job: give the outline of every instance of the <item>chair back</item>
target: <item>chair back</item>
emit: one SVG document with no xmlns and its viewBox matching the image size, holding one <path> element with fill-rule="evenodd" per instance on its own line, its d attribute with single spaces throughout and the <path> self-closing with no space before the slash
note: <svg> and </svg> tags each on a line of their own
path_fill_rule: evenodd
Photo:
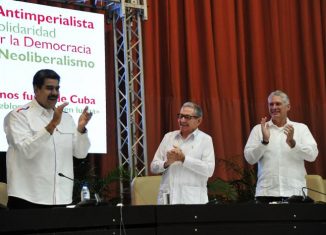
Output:
<svg viewBox="0 0 326 235">
<path fill-rule="evenodd" d="M 160 186 L 161 178 L 160 174 L 159 176 L 149 176 L 135 177 L 132 182 L 131 185 L 131 193 L 132 205 L 157 205 L 157 199 Z"/>
<path fill-rule="evenodd" d="M 321 176 L 319 175 L 307 175 L 305 176 L 306 180 L 308 196 L 314 200 L 315 202 L 319 201 L 322 202 L 326 202 L 326 195 L 322 195 L 325 194 L 326 194 L 326 186 L 325 182 Z M 312 189 L 317 191 L 319 192 L 315 192 L 308 189 Z M 322 193 L 317 193 L 320 192 Z"/>
<path fill-rule="evenodd" d="M 6 183 L 0 182 L 0 204 L 1 204 L 6 206 L 8 201 L 7 185 Z"/>
</svg>

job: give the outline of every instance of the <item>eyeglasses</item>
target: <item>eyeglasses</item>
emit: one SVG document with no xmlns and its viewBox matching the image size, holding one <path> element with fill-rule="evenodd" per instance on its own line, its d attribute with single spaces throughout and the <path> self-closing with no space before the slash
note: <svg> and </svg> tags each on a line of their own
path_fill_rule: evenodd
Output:
<svg viewBox="0 0 326 235">
<path fill-rule="evenodd" d="M 193 118 L 198 118 L 198 116 L 195 116 L 182 114 L 178 113 L 180 114 L 177 114 L 177 118 L 180 119 L 185 118 L 183 119 L 190 120 Z"/>
</svg>

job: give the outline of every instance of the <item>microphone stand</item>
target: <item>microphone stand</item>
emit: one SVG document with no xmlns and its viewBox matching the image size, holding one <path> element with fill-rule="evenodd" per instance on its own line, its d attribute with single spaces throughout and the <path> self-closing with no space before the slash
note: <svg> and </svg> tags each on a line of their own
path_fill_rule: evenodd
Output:
<svg viewBox="0 0 326 235">
<path fill-rule="evenodd" d="M 81 201 L 78 203 L 77 203 L 76 207 L 87 207 L 92 206 L 107 205 L 107 203 L 103 201 L 100 197 L 98 193 L 94 193 L 94 195 L 95 199 L 91 199 L 83 201 Z M 74 182 L 74 183 L 78 183 L 80 186 L 81 184 L 82 183 L 78 180 L 76 180 L 67 176 L 60 172 L 60 173 L 57 174 L 61 177 L 66 178 Z M 93 188 L 92 185 L 91 187 Z"/>
</svg>

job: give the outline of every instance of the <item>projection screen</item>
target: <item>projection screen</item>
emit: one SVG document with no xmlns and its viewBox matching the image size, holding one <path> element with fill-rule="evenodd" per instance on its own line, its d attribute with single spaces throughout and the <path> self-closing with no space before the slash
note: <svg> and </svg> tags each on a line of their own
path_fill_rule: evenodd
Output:
<svg viewBox="0 0 326 235">
<path fill-rule="evenodd" d="M 58 105 L 68 100 L 69 104 L 64 110 L 72 115 L 77 123 L 79 115 L 87 104 L 94 115 L 87 127 L 91 142 L 90 153 L 106 153 L 106 116 L 105 69 L 104 15 L 100 14 L 35 4 L 8 0 L 0 0 L 0 118 L 1 122 L 0 141 L 0 151 L 7 151 L 7 143 L 3 129 L 3 122 L 5 115 L 13 109 L 31 101 L 34 96 L 32 82 L 34 74 L 41 69 L 53 69 L 61 76 L 60 89 L 61 94 L 58 100 Z"/>
</svg>

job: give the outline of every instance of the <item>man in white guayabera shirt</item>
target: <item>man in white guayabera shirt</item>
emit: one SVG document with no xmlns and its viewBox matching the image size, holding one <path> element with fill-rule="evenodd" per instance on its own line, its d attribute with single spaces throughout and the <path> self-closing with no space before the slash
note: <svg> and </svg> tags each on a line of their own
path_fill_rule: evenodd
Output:
<svg viewBox="0 0 326 235">
<path fill-rule="evenodd" d="M 191 102 L 185 102 L 181 108 L 180 112 L 177 116 L 180 130 L 173 131 L 166 134 L 159 146 L 151 163 L 151 172 L 155 174 L 163 173 L 158 198 L 158 204 L 203 204 L 208 202 L 207 185 L 208 178 L 212 176 L 215 166 L 215 158 L 212 138 L 197 128 L 202 123 L 202 110 L 198 105 Z"/>
<path fill-rule="evenodd" d="M 6 154 L 7 170 L 8 200 L 7 206 L 11 209 L 40 208 L 71 204 L 72 200 L 73 182 L 58 175 L 60 173 L 73 178 L 73 156 L 77 158 L 86 158 L 90 145 L 86 127 L 87 124 L 91 118 L 92 114 L 87 112 L 88 108 L 85 108 L 79 118 L 77 127 L 72 117 L 67 113 L 63 111 L 68 104 L 67 102 L 55 107 L 60 93 L 59 88 L 60 77 L 54 70 L 44 69 L 39 71 L 34 75 L 33 82 L 35 97 L 32 101 L 25 105 L 12 111 L 5 117 L 4 128 L 9 146 Z"/>
<path fill-rule="evenodd" d="M 307 126 L 301 123 L 290 121 L 286 115 L 290 109 L 290 101 L 288 97 L 284 92 L 278 90 L 271 93 L 268 98 L 268 105 L 271 118 L 268 122 L 266 117 L 261 119 L 261 123 L 255 126 L 251 132 L 244 150 L 245 159 L 251 164 L 258 164 L 258 177 L 256 189 L 256 201 L 263 203 L 267 203 L 275 201 L 283 201 L 294 195 L 302 195 L 302 189 L 307 186 L 305 178 L 306 172 L 304 161 L 314 162 L 318 154 L 317 144 Z"/>
</svg>

